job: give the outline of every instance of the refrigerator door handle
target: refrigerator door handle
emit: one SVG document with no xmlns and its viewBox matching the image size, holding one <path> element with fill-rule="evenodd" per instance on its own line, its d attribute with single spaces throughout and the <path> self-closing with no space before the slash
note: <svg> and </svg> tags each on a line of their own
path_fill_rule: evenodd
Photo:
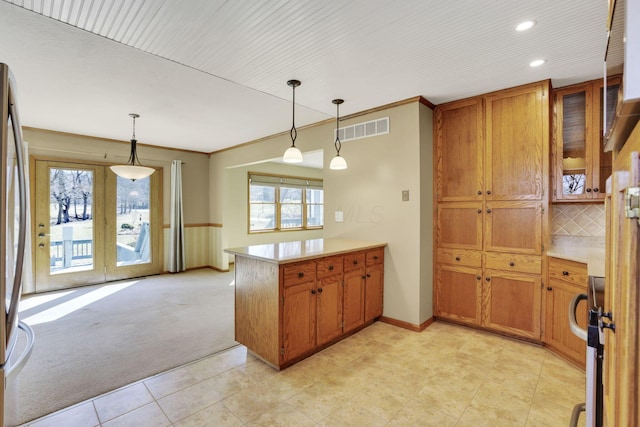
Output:
<svg viewBox="0 0 640 427">
<path fill-rule="evenodd" d="M 22 369 L 28 360 L 32 352 L 34 344 L 35 338 L 35 334 L 32 328 L 28 325 L 22 321 L 19 321 L 18 328 L 23 330 L 26 334 L 27 338 L 27 343 L 25 348 L 20 356 L 16 362 L 11 364 L 7 369 L 5 374 L 6 378 L 5 383 L 7 384 L 12 381 L 12 377 L 18 374 Z"/>
<path fill-rule="evenodd" d="M 568 310 L 568 316 L 570 329 L 572 333 L 582 340 L 586 342 L 587 340 L 587 330 L 580 327 L 577 322 L 576 318 L 576 314 L 577 308 L 581 300 L 588 300 L 587 294 L 582 293 L 574 295 L 569 305 Z"/>
<path fill-rule="evenodd" d="M 11 85 L 10 83 L 8 92 L 10 113 L 16 147 L 16 159 L 18 176 L 19 206 L 19 227 L 17 255 L 11 300 L 7 314 L 7 334 L 5 338 L 7 343 L 12 335 L 15 325 L 18 312 L 18 306 L 21 295 L 22 274 L 26 241 L 26 201 L 26 196 L 27 192 L 24 166 L 22 134 L 18 116 L 16 103 Z"/>
</svg>

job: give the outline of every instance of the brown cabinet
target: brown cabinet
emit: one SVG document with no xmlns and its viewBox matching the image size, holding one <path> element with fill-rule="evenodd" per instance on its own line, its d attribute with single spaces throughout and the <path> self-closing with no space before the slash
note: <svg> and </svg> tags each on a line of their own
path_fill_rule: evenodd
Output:
<svg viewBox="0 0 640 427">
<path fill-rule="evenodd" d="M 242 256 L 236 253 L 236 340 L 267 362 L 278 368 L 286 367 L 370 323 L 382 314 L 383 302 L 384 246 L 280 265 L 270 262 Z"/>
<path fill-rule="evenodd" d="M 283 288 L 283 303 L 282 307 L 283 331 L 283 357 L 287 360 L 295 358 L 310 351 L 315 347 L 316 341 L 316 313 L 317 295 L 315 279 Z"/>
<path fill-rule="evenodd" d="M 343 332 L 343 296 L 342 275 L 339 273 L 318 280 L 316 299 L 316 345 L 320 346 L 325 344 L 340 336 Z"/>
<path fill-rule="evenodd" d="M 434 118 L 435 122 L 434 127 L 436 145 L 436 190 L 437 200 L 443 202 L 482 200 L 484 191 L 483 182 L 484 171 L 483 166 L 484 147 L 483 116 L 483 101 L 481 97 L 440 105 L 436 108 Z"/>
<path fill-rule="evenodd" d="M 541 333 L 540 317 L 541 311 L 541 276 L 516 272 L 486 269 L 484 275 L 486 284 L 483 293 L 483 316 L 482 325 L 494 330 L 539 340 Z"/>
<path fill-rule="evenodd" d="M 586 358 L 586 342 L 574 335 L 569 328 L 568 314 L 570 302 L 575 295 L 587 292 L 588 279 L 587 266 L 582 263 L 556 258 L 549 258 L 547 287 L 545 292 L 546 310 L 544 340 L 548 347 L 580 366 L 584 367 Z M 576 311 L 576 319 L 581 327 L 586 329 L 587 325 L 588 307 L 587 302 L 583 300 L 579 304 Z"/>
<path fill-rule="evenodd" d="M 549 180 L 549 83 L 545 81 L 526 85 L 436 107 L 434 133 L 435 142 L 436 206 L 435 241 L 436 257 L 434 306 L 435 316 L 540 340 L 541 265 L 547 218 L 546 190 Z"/>
<path fill-rule="evenodd" d="M 481 325 L 482 280 L 482 268 L 470 267 L 463 265 L 451 265 L 444 263 L 436 264 L 435 311 L 436 316 L 470 324 Z"/>
<path fill-rule="evenodd" d="M 554 90 L 553 164 L 554 170 L 553 201 L 584 201 L 603 200 L 606 192 L 606 180 L 612 173 L 612 152 L 604 152 L 603 128 L 604 116 L 603 79 L 599 79 Z M 608 79 L 606 99 L 608 106 L 607 111 L 614 112 L 621 80 L 619 76 Z M 607 128 L 611 128 L 612 113 L 607 116 Z"/>
<path fill-rule="evenodd" d="M 365 278 L 366 256 L 365 252 L 358 252 L 344 255 L 344 272 L 343 281 L 344 285 L 343 302 L 344 300 L 343 309 L 344 333 L 349 332 L 361 326 L 365 323 Z"/>
</svg>

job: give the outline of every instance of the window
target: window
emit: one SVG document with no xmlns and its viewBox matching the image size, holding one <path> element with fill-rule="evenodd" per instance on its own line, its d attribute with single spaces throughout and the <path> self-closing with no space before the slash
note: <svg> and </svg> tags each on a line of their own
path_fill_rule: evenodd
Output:
<svg viewBox="0 0 640 427">
<path fill-rule="evenodd" d="M 323 180 L 317 179 L 257 174 L 249 173 L 249 233 L 255 232 L 311 229 L 323 227 Z"/>
</svg>

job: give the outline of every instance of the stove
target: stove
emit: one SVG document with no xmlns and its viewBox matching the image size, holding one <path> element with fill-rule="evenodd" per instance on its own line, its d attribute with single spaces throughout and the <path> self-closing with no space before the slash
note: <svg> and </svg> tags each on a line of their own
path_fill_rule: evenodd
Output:
<svg viewBox="0 0 640 427">
<path fill-rule="evenodd" d="M 603 382 L 602 378 L 603 362 L 603 348 L 604 340 L 601 317 L 607 317 L 607 313 L 603 313 L 605 278 L 589 275 L 588 290 L 587 294 L 577 294 L 572 300 L 569 307 L 569 322 L 571 331 L 586 342 L 587 349 L 586 356 L 586 401 L 575 406 L 571 418 L 570 427 L 576 427 L 581 412 L 585 411 L 586 427 L 603 427 Z M 588 306 L 588 324 L 586 330 L 578 326 L 576 319 L 576 310 L 578 305 L 581 300 L 587 300 Z"/>
</svg>

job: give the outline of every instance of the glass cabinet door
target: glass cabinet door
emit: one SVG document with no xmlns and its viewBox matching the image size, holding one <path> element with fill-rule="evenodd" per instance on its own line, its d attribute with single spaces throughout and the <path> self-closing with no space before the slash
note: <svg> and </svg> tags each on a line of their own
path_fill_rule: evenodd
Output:
<svg viewBox="0 0 640 427">
<path fill-rule="evenodd" d="M 603 200 L 606 192 L 606 181 L 611 174 L 612 162 L 612 154 L 604 151 L 606 137 L 603 132 L 604 115 L 607 111 L 607 128 L 610 128 L 614 115 L 620 81 L 619 76 L 608 80 L 606 96 L 607 108 L 604 108 L 605 99 L 602 80 L 596 80 L 555 90 L 554 121 L 554 156 L 555 180 L 553 194 L 553 201 L 586 201 Z"/>
<path fill-rule="evenodd" d="M 564 94 L 561 99 L 562 129 L 562 196 L 584 194 L 590 187 L 587 182 L 587 108 L 590 103 L 590 95 L 587 90 L 580 90 L 576 92 Z"/>
</svg>

